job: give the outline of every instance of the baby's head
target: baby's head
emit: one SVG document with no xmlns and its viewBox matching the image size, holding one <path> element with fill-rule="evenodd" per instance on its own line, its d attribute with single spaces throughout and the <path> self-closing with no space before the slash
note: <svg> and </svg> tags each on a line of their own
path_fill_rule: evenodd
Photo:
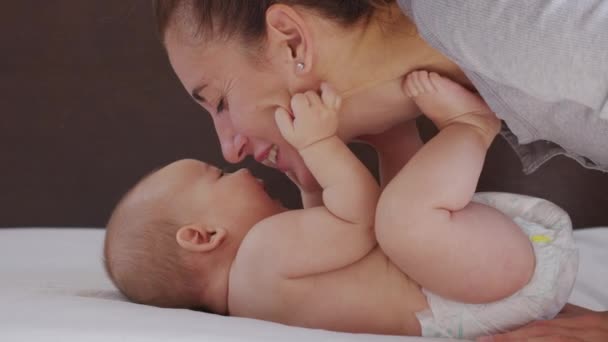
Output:
<svg viewBox="0 0 608 342">
<path fill-rule="evenodd" d="M 193 308 L 220 314 L 227 314 L 228 279 L 231 266 L 243 239 L 251 228 L 260 221 L 284 210 L 280 203 L 270 198 L 259 181 L 244 168 L 226 176 L 217 168 L 195 160 L 179 160 L 143 178 L 119 203 L 112 214 L 107 227 L 104 254 L 106 268 L 111 279 L 121 292 L 134 302 L 164 307 Z"/>
</svg>

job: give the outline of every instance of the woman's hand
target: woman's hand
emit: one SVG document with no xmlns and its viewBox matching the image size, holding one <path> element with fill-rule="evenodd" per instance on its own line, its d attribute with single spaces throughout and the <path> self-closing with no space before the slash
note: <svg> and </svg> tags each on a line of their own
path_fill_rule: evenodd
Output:
<svg viewBox="0 0 608 342">
<path fill-rule="evenodd" d="M 590 342 L 603 342 L 608 341 L 608 311 L 604 312 L 597 312 L 573 305 L 568 304 L 554 320 L 538 321 L 529 324 L 519 329 L 509 333 L 487 337 L 478 338 L 478 341 L 509 342 L 514 341 L 544 342 L 563 341 Z"/>
</svg>

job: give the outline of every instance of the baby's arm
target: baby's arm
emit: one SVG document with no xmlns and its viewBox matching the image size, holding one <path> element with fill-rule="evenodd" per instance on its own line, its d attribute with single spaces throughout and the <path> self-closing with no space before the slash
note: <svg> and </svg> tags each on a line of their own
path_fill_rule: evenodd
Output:
<svg viewBox="0 0 608 342">
<path fill-rule="evenodd" d="M 347 266 L 367 255 L 376 245 L 373 229 L 375 210 L 379 193 L 379 186 L 368 170 L 336 135 L 338 120 L 337 113 L 340 103 L 339 97 L 328 86 L 322 86 L 322 99 L 314 91 L 296 95 L 291 101 L 295 119 L 284 111 L 279 110 L 276 115 L 276 120 L 282 134 L 299 152 L 307 165 L 323 189 L 323 206 L 302 210 L 290 211 L 267 219 L 260 224 L 266 236 L 275 236 L 272 244 L 264 243 L 265 262 L 271 264 L 284 278 L 294 278 L 326 272 Z"/>
<path fill-rule="evenodd" d="M 330 87 L 322 85 L 322 98 L 312 91 L 294 96 L 292 107 L 295 116 L 294 120 L 284 111 L 277 113 L 277 123 L 282 134 L 299 152 L 307 166 L 323 190 L 322 194 L 323 202 L 327 210 L 337 218 L 349 223 L 372 226 L 374 219 L 375 208 L 379 192 L 378 185 L 369 171 L 337 136 L 338 120 L 338 112 L 341 100 Z"/>
<path fill-rule="evenodd" d="M 299 184 L 295 176 L 291 172 L 287 172 L 286 175 L 299 189 L 301 198 L 302 206 L 305 209 L 319 206 L 323 206 L 323 200 L 322 198 L 323 190 L 321 189 L 313 191 L 307 191 L 302 188 Z"/>
<path fill-rule="evenodd" d="M 376 231 L 379 244 L 387 254 L 401 269 L 424 287 L 440 295 L 454 300 L 472 303 L 493 301 L 508 296 L 523 287 L 529 280 L 533 272 L 535 259 L 531 245 L 526 236 L 511 219 L 494 208 L 471 202 L 488 148 L 498 131 L 501 123 L 482 100 L 458 85 L 435 74 L 419 72 L 409 76 L 407 89 L 424 113 L 434 121 L 440 129 L 439 133 L 420 150 L 386 188 L 379 201 L 377 212 Z"/>
</svg>

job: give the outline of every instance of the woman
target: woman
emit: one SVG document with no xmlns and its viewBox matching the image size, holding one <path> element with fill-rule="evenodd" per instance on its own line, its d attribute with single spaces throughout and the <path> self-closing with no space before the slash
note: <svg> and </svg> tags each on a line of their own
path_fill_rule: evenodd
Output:
<svg viewBox="0 0 608 342">
<path fill-rule="evenodd" d="M 276 109 L 290 110 L 290 101 L 293 94 L 319 89 L 321 82 L 331 83 L 343 98 L 339 135 L 345 141 L 360 139 L 372 144 L 378 150 L 383 187 L 395 177 L 392 188 L 380 201 L 378 211 L 382 212 L 384 203 L 399 203 L 399 170 L 421 145 L 413 120 L 418 114 L 417 108 L 403 90 L 405 76 L 417 69 L 435 71 L 479 92 L 508 127 L 503 133 L 520 155 L 526 172 L 530 172 L 556 154 L 567 154 L 588 167 L 608 169 L 608 107 L 605 103 L 608 92 L 608 38 L 603 33 L 608 21 L 608 3 L 597 0 L 575 3 L 556 1 L 536 1 L 525 5 L 507 1 L 404 0 L 400 2 L 364 0 L 342 1 L 310 0 L 239 1 L 233 0 L 157 0 L 156 5 L 159 28 L 173 68 L 189 94 L 211 114 L 226 160 L 235 163 L 250 155 L 260 162 L 285 172 L 302 190 L 305 202 L 314 203 L 318 186 L 296 152 L 281 137 L 274 120 Z M 599 328 L 606 315 L 587 314 L 581 317 L 600 317 L 589 325 Z"/>
</svg>

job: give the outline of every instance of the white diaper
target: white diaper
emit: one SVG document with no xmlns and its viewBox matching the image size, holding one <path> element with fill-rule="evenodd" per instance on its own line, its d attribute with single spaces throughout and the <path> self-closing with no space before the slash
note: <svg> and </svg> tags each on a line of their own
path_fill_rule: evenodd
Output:
<svg viewBox="0 0 608 342">
<path fill-rule="evenodd" d="M 507 193 L 477 193 L 473 201 L 497 208 L 513 219 L 531 239 L 536 257 L 536 267 L 532 278 L 526 286 L 511 296 L 502 300 L 485 304 L 465 304 L 445 299 L 424 289 L 430 309 L 416 314 L 422 328 L 422 336 L 428 337 L 471 338 L 510 331 L 534 320 L 553 318 L 567 302 L 573 287 L 578 267 L 578 254 L 573 240 L 571 222 L 566 212 L 551 202 L 542 199 Z"/>
</svg>

